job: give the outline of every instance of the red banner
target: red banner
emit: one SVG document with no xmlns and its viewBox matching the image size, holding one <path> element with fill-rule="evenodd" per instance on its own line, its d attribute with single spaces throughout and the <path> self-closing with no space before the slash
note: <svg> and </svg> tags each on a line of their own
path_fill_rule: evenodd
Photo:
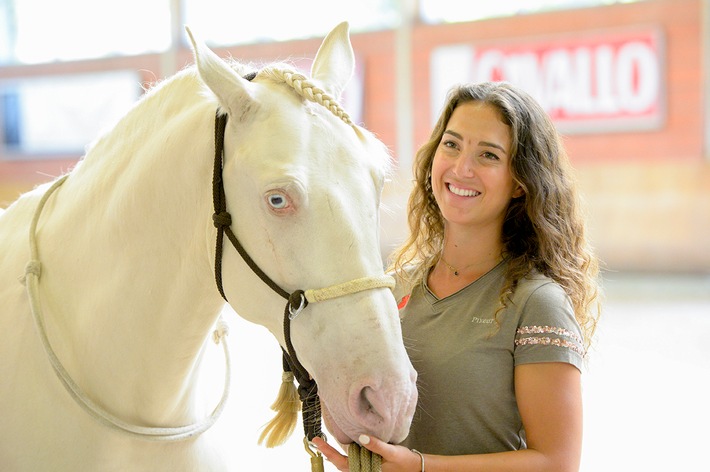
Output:
<svg viewBox="0 0 710 472">
<path fill-rule="evenodd" d="M 653 28 L 622 31 L 601 32 L 535 40 L 518 40 L 501 44 L 451 45 L 439 47 L 432 54 L 432 101 L 434 116 L 443 103 L 445 91 L 454 83 L 473 81 L 507 81 L 522 87 L 537 98 L 563 132 L 621 131 L 635 129 L 653 129 L 662 125 L 664 114 L 663 48 L 660 32 Z"/>
</svg>

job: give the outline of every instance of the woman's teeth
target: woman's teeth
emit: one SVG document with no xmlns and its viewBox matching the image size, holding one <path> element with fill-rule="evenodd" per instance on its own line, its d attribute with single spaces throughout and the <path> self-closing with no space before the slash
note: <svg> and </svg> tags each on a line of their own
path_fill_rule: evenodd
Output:
<svg viewBox="0 0 710 472">
<path fill-rule="evenodd" d="M 475 196 L 480 195 L 480 192 L 479 192 L 472 190 L 458 188 L 451 184 L 448 184 L 448 189 L 453 193 L 460 196 L 467 197 L 471 197 Z"/>
</svg>

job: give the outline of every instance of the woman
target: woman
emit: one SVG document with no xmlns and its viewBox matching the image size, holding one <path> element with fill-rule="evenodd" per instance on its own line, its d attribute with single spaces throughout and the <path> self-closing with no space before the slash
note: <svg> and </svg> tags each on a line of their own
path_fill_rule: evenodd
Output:
<svg viewBox="0 0 710 472">
<path fill-rule="evenodd" d="M 585 240 L 585 229 L 568 160 L 552 122 L 536 101 L 523 91 L 506 83 L 477 83 L 454 88 L 428 142 L 418 151 L 415 163 L 415 186 L 409 200 L 410 237 L 393 256 L 392 268 L 397 274 L 403 333 L 412 362 L 419 375 L 420 400 L 408 439 L 400 446 L 386 444 L 376 438 L 361 436 L 360 444 L 383 456 L 383 471 L 512 471 L 578 471 L 580 462 L 582 437 L 581 367 L 598 319 L 597 290 L 598 265 Z M 317 447 L 341 470 L 347 470 L 347 459 L 326 443 L 316 439 Z"/>
</svg>

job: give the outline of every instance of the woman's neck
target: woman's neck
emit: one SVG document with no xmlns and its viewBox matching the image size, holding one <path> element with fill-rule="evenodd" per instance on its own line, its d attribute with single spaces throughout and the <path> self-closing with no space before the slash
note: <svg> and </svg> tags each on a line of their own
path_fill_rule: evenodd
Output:
<svg viewBox="0 0 710 472">
<path fill-rule="evenodd" d="M 495 267 L 502 260 L 503 245 L 500 240 L 499 234 L 491 234 L 484 231 L 476 232 L 451 230 L 448 226 L 445 230 L 444 245 L 429 274 L 428 284 L 433 293 L 441 298 L 452 294 L 475 281 Z"/>
<path fill-rule="evenodd" d="M 481 265 L 488 265 L 492 260 L 494 266 L 500 260 L 503 250 L 503 246 L 500 227 L 494 226 L 470 228 L 447 224 L 444 230 L 444 240 L 440 258 L 450 265 L 464 272 L 466 267 L 474 268 Z"/>
</svg>

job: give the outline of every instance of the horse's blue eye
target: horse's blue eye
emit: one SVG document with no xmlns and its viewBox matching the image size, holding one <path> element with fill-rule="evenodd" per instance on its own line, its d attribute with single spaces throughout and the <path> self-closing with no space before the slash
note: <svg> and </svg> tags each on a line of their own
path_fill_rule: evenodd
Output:
<svg viewBox="0 0 710 472">
<path fill-rule="evenodd" d="M 278 194 L 273 194 L 268 196 L 268 201 L 271 207 L 278 209 L 283 209 L 288 205 L 288 201 L 284 195 Z"/>
</svg>

